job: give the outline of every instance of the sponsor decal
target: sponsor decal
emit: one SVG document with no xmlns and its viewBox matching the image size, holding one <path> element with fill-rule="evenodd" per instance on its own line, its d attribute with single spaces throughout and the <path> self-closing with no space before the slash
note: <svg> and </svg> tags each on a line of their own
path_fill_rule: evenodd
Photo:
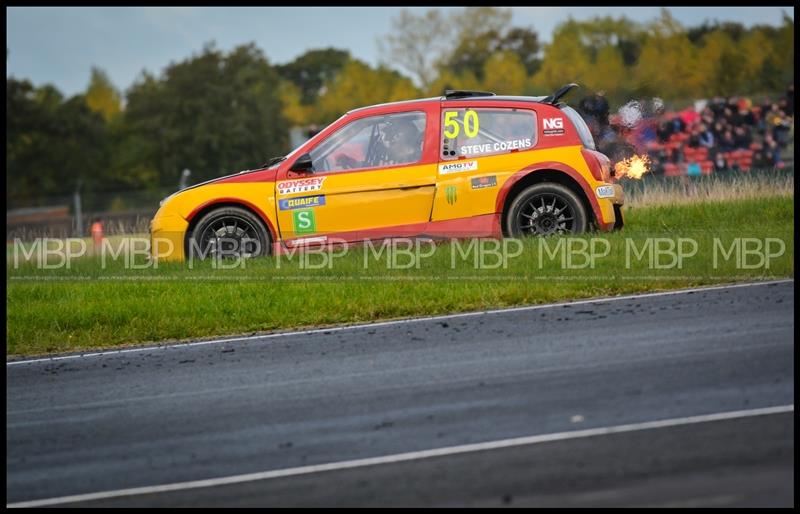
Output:
<svg viewBox="0 0 800 514">
<path fill-rule="evenodd" d="M 478 165 L 477 161 L 473 160 L 471 161 L 456 161 L 439 165 L 439 173 L 444 174 L 455 173 L 467 171 L 473 171 L 478 169 Z"/>
<path fill-rule="evenodd" d="M 528 148 L 532 146 L 532 140 L 528 138 L 476 145 L 464 145 L 460 147 L 460 152 L 462 155 L 481 154 L 486 153 L 508 151 L 508 150 Z"/>
<path fill-rule="evenodd" d="M 453 205 L 457 202 L 457 186 L 447 186 L 445 189 L 445 194 L 448 204 Z"/>
<path fill-rule="evenodd" d="M 281 195 L 305 192 L 311 192 L 321 190 L 323 183 L 326 177 L 321 177 L 295 179 L 282 181 L 277 184 L 278 193 Z"/>
<path fill-rule="evenodd" d="M 460 126 L 458 122 L 458 111 L 444 111 L 444 136 L 448 139 L 453 139 L 459 136 L 460 130 Z M 463 123 L 464 129 L 464 133 L 467 138 L 473 138 L 479 134 L 479 118 L 477 112 L 472 110 L 467 110 L 464 115 Z"/>
<path fill-rule="evenodd" d="M 298 246 L 307 244 L 318 243 L 323 243 L 327 241 L 327 236 L 316 236 L 318 237 L 300 238 L 289 241 L 292 246 Z"/>
<path fill-rule="evenodd" d="M 315 215 L 313 210 L 299 210 L 292 213 L 294 233 L 297 234 L 307 234 L 316 232 L 316 224 Z"/>
<path fill-rule="evenodd" d="M 596 187 L 596 193 L 599 198 L 610 198 L 615 196 L 615 191 L 613 186 L 609 185 L 605 185 Z"/>
<path fill-rule="evenodd" d="M 565 133 L 563 121 L 563 118 L 558 117 L 556 118 L 543 118 L 543 131 L 544 135 L 561 135 Z"/>
<path fill-rule="evenodd" d="M 315 196 L 299 197 L 279 200 L 279 210 L 292 210 L 302 208 L 324 206 L 326 202 L 325 199 L 325 195 L 319 195 Z"/>
<path fill-rule="evenodd" d="M 484 188 L 493 187 L 497 185 L 496 176 L 486 176 L 482 177 L 476 177 L 471 179 L 471 183 L 472 189 L 480 189 Z"/>
</svg>

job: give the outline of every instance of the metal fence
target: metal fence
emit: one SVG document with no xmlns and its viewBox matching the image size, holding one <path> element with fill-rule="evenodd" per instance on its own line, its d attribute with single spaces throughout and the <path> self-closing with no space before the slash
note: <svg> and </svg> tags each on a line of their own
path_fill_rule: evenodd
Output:
<svg viewBox="0 0 800 514">
<path fill-rule="evenodd" d="M 174 190 L 149 190 L 147 191 L 130 191 L 90 192 L 68 196 L 42 197 L 30 200 L 7 198 L 10 209 L 7 210 L 7 241 L 12 241 L 16 238 L 27 240 L 40 237 L 49 237 L 60 238 L 89 236 L 92 221 L 99 218 L 103 225 L 104 235 L 143 233 L 149 232 L 149 222 L 157 211 L 160 200 L 174 192 Z"/>
</svg>

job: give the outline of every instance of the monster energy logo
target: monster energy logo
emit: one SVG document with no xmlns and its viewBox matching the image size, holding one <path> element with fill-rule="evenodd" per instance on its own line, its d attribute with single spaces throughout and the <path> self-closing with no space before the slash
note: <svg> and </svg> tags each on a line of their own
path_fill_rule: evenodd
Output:
<svg viewBox="0 0 800 514">
<path fill-rule="evenodd" d="M 456 186 L 447 186 L 445 189 L 445 193 L 448 204 L 452 205 L 456 203 L 457 199 L 457 190 Z"/>
</svg>

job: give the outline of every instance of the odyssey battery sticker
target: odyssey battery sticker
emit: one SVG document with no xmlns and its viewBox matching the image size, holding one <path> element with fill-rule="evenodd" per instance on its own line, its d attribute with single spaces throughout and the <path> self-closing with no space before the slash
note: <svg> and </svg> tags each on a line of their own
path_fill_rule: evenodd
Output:
<svg viewBox="0 0 800 514">
<path fill-rule="evenodd" d="M 312 178 L 308 178 L 288 180 L 277 183 L 277 188 L 280 195 L 304 192 L 311 192 L 321 190 L 324 181 L 327 177 L 316 177 Z"/>
</svg>

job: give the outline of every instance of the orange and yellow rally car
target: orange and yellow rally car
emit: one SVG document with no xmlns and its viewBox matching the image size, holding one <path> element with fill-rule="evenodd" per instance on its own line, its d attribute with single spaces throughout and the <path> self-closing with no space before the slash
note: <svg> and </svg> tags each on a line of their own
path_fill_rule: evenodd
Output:
<svg viewBox="0 0 800 514">
<path fill-rule="evenodd" d="M 265 168 L 233 174 L 185 189 L 165 199 L 151 224 L 152 252 L 157 259 L 179 260 L 188 257 L 270 254 L 333 241 L 357 242 L 397 237 L 491 237 L 579 233 L 591 228 L 606 231 L 622 227 L 623 190 L 613 178 L 608 157 L 596 151 L 592 135 L 578 112 L 558 101 L 576 85 L 569 84 L 548 97 L 502 96 L 476 91 L 449 91 L 442 97 L 383 104 L 352 110 L 284 157 L 275 159 Z"/>
</svg>

